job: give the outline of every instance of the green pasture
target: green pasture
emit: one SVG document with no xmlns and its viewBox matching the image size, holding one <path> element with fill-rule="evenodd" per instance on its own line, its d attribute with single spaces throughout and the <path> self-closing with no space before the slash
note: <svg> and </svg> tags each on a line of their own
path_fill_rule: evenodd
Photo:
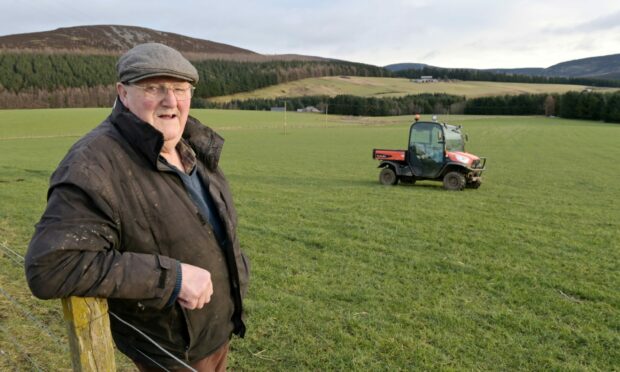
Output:
<svg viewBox="0 0 620 372">
<path fill-rule="evenodd" d="M 538 84 L 478 81 L 460 81 L 429 83 L 415 83 L 405 78 L 391 78 L 339 76 L 310 78 L 272 86 L 249 92 L 245 92 L 209 99 L 214 102 L 228 102 L 232 100 L 261 99 L 321 95 L 335 96 L 343 94 L 370 97 L 395 97 L 425 93 L 445 93 L 473 98 L 487 96 L 528 94 L 555 93 L 561 94 L 570 91 L 583 91 L 587 86 L 560 84 Z M 619 90 L 615 88 L 596 88 L 597 91 L 605 92 Z"/>
<path fill-rule="evenodd" d="M 469 136 L 468 151 L 489 158 L 481 189 L 445 192 L 439 183 L 428 182 L 390 187 L 379 185 L 377 164 L 371 157 L 372 147 L 403 148 L 412 117 L 362 118 L 287 113 L 285 122 L 284 113 L 195 110 L 193 114 L 220 132 L 226 139 L 221 164 L 233 188 L 240 221 L 239 238 L 252 263 L 252 280 L 246 304 L 248 332 L 245 339 L 233 339 L 230 369 L 246 371 L 333 370 L 384 371 L 413 370 L 498 370 L 613 371 L 620 366 L 620 238 L 619 125 L 536 117 L 443 117 L 453 124 L 462 124 Z M 110 110 L 86 109 L 78 110 L 0 111 L 0 244 L 23 255 L 35 224 L 44 208 L 48 178 L 71 144 L 105 117 Z M 35 364 L 46 370 L 70 369 L 59 301 L 39 301 L 30 296 L 19 260 L 0 247 L 0 286 L 14 302 L 0 292 L 0 370 L 31 370 Z M 31 313 L 51 330 L 52 337 L 23 312 Z M 119 370 L 131 370 L 130 364 L 119 356 Z"/>
</svg>

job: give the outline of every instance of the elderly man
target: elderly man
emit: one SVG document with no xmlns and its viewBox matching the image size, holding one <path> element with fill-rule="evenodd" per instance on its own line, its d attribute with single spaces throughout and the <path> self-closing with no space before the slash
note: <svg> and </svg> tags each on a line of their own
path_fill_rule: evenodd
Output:
<svg viewBox="0 0 620 372">
<path fill-rule="evenodd" d="M 33 295 L 45 299 L 73 296 L 108 298 L 112 333 L 117 347 L 134 361 L 140 370 L 182 369 L 190 366 L 200 371 L 225 370 L 229 339 L 232 334 L 244 335 L 242 300 L 248 284 L 248 262 L 240 249 L 236 233 L 237 218 L 228 184 L 218 164 L 224 139 L 189 115 L 191 96 L 199 77 L 196 68 L 177 51 L 162 44 L 149 43 L 136 46 L 121 57 L 117 64 L 119 82 L 116 87 L 118 96 L 110 116 L 73 146 L 51 177 L 47 207 L 30 243 L 26 259 L 26 276 Z"/>
</svg>

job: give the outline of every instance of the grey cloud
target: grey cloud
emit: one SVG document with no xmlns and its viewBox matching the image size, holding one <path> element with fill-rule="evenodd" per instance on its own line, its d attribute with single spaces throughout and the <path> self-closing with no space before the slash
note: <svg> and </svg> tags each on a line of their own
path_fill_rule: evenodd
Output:
<svg viewBox="0 0 620 372">
<path fill-rule="evenodd" d="M 577 33 L 601 31 L 611 30 L 620 27 L 620 11 L 616 11 L 616 12 L 603 16 L 598 17 L 588 21 L 571 26 L 546 28 L 544 31 L 556 34 Z"/>
<path fill-rule="evenodd" d="M 615 28 L 620 27 L 620 11 L 604 16 L 603 16 L 584 23 L 576 27 L 578 30 L 586 32 L 591 31 L 610 30 Z"/>
<path fill-rule="evenodd" d="M 620 13 L 613 0 L 589 0 L 588 5 L 576 0 L 528 0 L 508 1 L 478 0 L 459 1 L 453 0 L 317 0 L 311 1 L 271 0 L 260 1 L 240 0 L 217 1 L 181 0 L 165 3 L 140 0 L 92 0 L 87 3 L 68 0 L 36 0 L 37 6 L 19 0 L 0 0 L 0 35 L 50 30 L 60 27 L 100 24 L 123 24 L 150 28 L 228 44 L 267 54 L 297 53 L 379 64 L 406 61 L 444 65 L 456 65 L 464 62 L 479 65 L 512 57 L 515 64 L 542 65 L 545 58 L 561 61 L 565 55 L 590 47 L 593 54 L 618 46 L 618 33 L 612 30 L 620 24 Z M 566 22 L 587 13 L 591 18 L 572 27 L 566 27 Z M 590 43 L 580 35 L 595 31 L 595 43 Z M 559 26 L 540 30 L 544 24 Z"/>
</svg>

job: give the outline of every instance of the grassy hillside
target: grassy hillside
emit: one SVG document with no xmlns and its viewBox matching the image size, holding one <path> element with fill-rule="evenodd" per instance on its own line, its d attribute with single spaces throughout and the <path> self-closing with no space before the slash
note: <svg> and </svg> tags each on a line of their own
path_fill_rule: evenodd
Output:
<svg viewBox="0 0 620 372">
<path fill-rule="evenodd" d="M 239 217 L 240 242 L 252 261 L 252 279 L 246 304 L 248 332 L 245 339 L 233 339 L 230 365 L 233 370 L 272 371 L 309 370 L 593 370 L 610 371 L 620 366 L 620 270 L 620 205 L 617 173 L 619 125 L 532 117 L 449 117 L 451 123 L 462 124 L 469 136 L 468 150 L 490 158 L 481 189 L 449 193 L 433 182 L 385 187 L 379 184 L 377 164 L 371 157 L 372 147 L 401 148 L 406 144 L 410 117 L 361 118 L 289 113 L 285 135 L 284 113 L 193 110 L 193 114 L 219 131 L 226 139 L 221 162 L 234 193 Z M 73 142 L 107 115 L 109 109 L 69 110 L 0 111 L 0 201 L 0 351 L 0 370 L 70 369 L 59 301 L 40 301 L 33 298 L 26 287 L 21 260 L 4 247 L 23 255 L 35 224 L 44 208 L 47 183 L 51 172 Z M 126 360 L 119 358 L 120 370 L 131 370 Z"/>
<path fill-rule="evenodd" d="M 361 77 L 339 76 L 334 77 L 310 78 L 283 84 L 276 85 L 254 91 L 221 97 L 214 97 L 212 101 L 220 102 L 235 99 L 291 97 L 298 96 L 321 95 L 335 96 L 341 94 L 349 94 L 365 96 L 384 96 L 405 95 L 408 88 L 406 79 L 381 78 Z"/>
<path fill-rule="evenodd" d="M 514 95 L 528 93 L 564 93 L 570 91 L 581 91 L 586 87 L 578 85 L 510 83 L 475 81 L 464 81 L 429 83 L 414 83 L 404 78 L 391 78 L 338 76 L 332 77 L 310 78 L 269 87 L 249 92 L 211 98 L 210 100 L 216 102 L 228 102 L 232 100 L 240 100 L 252 98 L 269 98 L 323 95 L 335 96 L 341 94 L 347 94 L 371 97 L 404 96 L 409 94 L 432 93 L 444 93 L 465 96 L 469 98 L 476 97 L 500 95 Z M 614 91 L 619 90 L 612 88 L 601 88 L 596 91 Z"/>
</svg>

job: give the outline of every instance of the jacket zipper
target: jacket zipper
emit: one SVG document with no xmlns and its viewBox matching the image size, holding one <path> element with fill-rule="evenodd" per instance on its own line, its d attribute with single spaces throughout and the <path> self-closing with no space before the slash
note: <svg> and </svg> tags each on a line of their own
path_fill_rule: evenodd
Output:
<svg viewBox="0 0 620 372">
<path fill-rule="evenodd" d="M 185 321 L 185 326 L 188 337 L 188 340 L 186 345 L 185 346 L 185 359 L 188 363 L 190 361 L 189 354 L 189 352 L 192 340 L 192 336 L 190 328 L 190 324 L 185 310 L 181 306 L 181 311 L 183 315 L 183 317 Z"/>
</svg>

